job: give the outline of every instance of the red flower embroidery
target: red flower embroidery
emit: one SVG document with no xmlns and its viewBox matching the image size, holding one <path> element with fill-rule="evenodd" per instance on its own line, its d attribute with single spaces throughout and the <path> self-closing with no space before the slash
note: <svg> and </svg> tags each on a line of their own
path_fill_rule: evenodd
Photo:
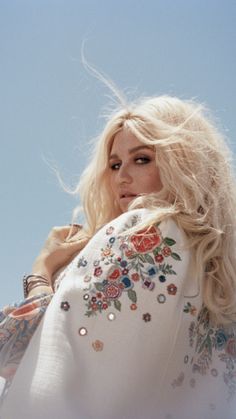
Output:
<svg viewBox="0 0 236 419">
<path fill-rule="evenodd" d="M 164 259 L 163 255 L 159 254 L 158 253 L 155 257 L 155 261 L 159 263 L 162 263 Z"/>
<path fill-rule="evenodd" d="M 121 271 L 118 269 L 114 269 L 116 270 L 113 270 L 111 274 L 108 276 L 109 280 L 114 280 L 118 279 L 121 275 Z"/>
<path fill-rule="evenodd" d="M 127 275 L 129 271 L 128 269 L 123 269 L 122 271 L 122 275 Z"/>
<path fill-rule="evenodd" d="M 135 249 L 138 253 L 147 253 L 154 249 L 156 247 L 160 245 L 161 241 L 161 237 L 159 229 L 154 226 L 149 227 L 151 228 L 146 228 L 142 230 L 141 230 L 132 236 L 131 236 L 130 240 L 133 245 Z"/>
<path fill-rule="evenodd" d="M 162 254 L 166 257 L 170 256 L 172 252 L 170 248 L 171 247 L 165 246 L 162 250 Z"/>
<path fill-rule="evenodd" d="M 167 288 L 168 294 L 172 295 L 176 295 L 177 289 L 177 287 L 173 284 L 171 284 L 167 286 Z"/>
<path fill-rule="evenodd" d="M 130 249 L 129 249 L 125 251 L 125 256 L 129 258 L 130 257 L 135 253 Z"/>
<path fill-rule="evenodd" d="M 109 299 L 116 299 L 120 296 L 122 291 L 121 290 L 119 286 L 115 284 L 110 284 L 105 287 L 104 292 L 105 296 Z"/>
</svg>

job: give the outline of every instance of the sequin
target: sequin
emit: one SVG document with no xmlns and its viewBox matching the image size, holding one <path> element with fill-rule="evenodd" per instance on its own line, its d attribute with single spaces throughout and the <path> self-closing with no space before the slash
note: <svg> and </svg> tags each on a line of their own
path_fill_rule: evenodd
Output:
<svg viewBox="0 0 236 419">
<path fill-rule="evenodd" d="M 104 345 L 102 341 L 98 340 L 96 340 L 96 341 L 92 343 L 93 349 L 98 352 L 103 350 Z"/>
<path fill-rule="evenodd" d="M 88 334 L 86 333 L 88 333 L 86 328 L 85 327 L 81 327 L 78 332 L 80 336 L 84 336 Z"/>
<path fill-rule="evenodd" d="M 187 364 L 189 360 L 189 356 L 187 354 L 184 358 L 184 363 Z"/>
<path fill-rule="evenodd" d="M 114 313 L 110 312 L 110 314 L 109 312 L 107 316 L 108 320 L 112 321 L 115 320 L 116 316 Z"/>
<path fill-rule="evenodd" d="M 85 294 L 83 297 L 84 300 L 88 300 L 89 298 L 89 294 Z"/>
<path fill-rule="evenodd" d="M 159 281 L 163 283 L 164 282 L 166 281 L 166 277 L 164 275 L 160 275 L 159 277 Z"/>
<path fill-rule="evenodd" d="M 70 305 L 67 301 L 63 301 L 62 303 L 61 301 L 61 306 L 60 306 L 62 310 L 67 311 L 70 309 Z"/>
<path fill-rule="evenodd" d="M 163 303 L 165 303 L 166 299 L 165 295 L 163 294 L 159 294 L 157 297 L 157 301 L 162 304 Z"/>
<path fill-rule="evenodd" d="M 218 376 L 218 372 L 217 369 L 213 368 L 215 369 L 211 369 L 211 373 L 213 377 L 217 377 Z"/>
<path fill-rule="evenodd" d="M 90 282 L 92 278 L 90 275 L 86 275 L 84 278 L 84 282 Z"/>
</svg>

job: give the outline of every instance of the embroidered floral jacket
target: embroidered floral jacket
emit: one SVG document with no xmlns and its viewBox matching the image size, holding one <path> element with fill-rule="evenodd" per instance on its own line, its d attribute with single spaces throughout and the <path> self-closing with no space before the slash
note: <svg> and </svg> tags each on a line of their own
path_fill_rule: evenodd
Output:
<svg viewBox="0 0 236 419">
<path fill-rule="evenodd" d="M 54 417 L 60 419 L 236 419 L 236 329 L 234 325 L 224 328 L 216 328 L 211 325 L 208 312 L 202 303 L 201 292 L 196 279 L 193 254 L 189 251 L 185 235 L 171 218 L 150 228 L 139 228 L 134 234 L 128 231 L 130 227 L 140 225 L 151 214 L 145 208 L 125 213 L 104 227 L 94 236 L 86 247 L 60 275 L 57 281 L 58 289 L 54 295 L 33 297 L 20 303 L 17 307 L 6 307 L 0 314 L 0 375 L 6 379 L 6 386 L 0 413 L 0 419 L 42 419 Z"/>
</svg>

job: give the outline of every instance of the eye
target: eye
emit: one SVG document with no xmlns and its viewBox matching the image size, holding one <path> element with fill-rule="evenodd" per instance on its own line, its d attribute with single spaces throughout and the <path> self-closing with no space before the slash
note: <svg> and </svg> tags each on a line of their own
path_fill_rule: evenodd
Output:
<svg viewBox="0 0 236 419">
<path fill-rule="evenodd" d="M 120 168 L 121 164 L 122 163 L 114 163 L 110 165 L 110 169 L 113 170 L 118 170 Z"/>
<path fill-rule="evenodd" d="M 151 161 L 150 157 L 146 156 L 139 156 L 141 157 L 136 157 L 135 160 L 136 163 L 141 164 L 146 164 L 150 162 Z"/>
</svg>

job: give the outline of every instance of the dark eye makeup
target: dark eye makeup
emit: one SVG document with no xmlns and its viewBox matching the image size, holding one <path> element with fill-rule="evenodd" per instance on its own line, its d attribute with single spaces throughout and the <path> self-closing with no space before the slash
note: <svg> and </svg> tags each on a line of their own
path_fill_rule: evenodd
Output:
<svg viewBox="0 0 236 419">
<path fill-rule="evenodd" d="M 148 164 L 151 160 L 152 159 L 148 156 L 137 156 L 135 157 L 134 158 L 134 162 L 138 164 L 139 165 Z M 113 170 L 118 170 L 122 164 L 122 162 L 115 162 L 111 164 L 110 165 L 110 169 Z"/>
</svg>

